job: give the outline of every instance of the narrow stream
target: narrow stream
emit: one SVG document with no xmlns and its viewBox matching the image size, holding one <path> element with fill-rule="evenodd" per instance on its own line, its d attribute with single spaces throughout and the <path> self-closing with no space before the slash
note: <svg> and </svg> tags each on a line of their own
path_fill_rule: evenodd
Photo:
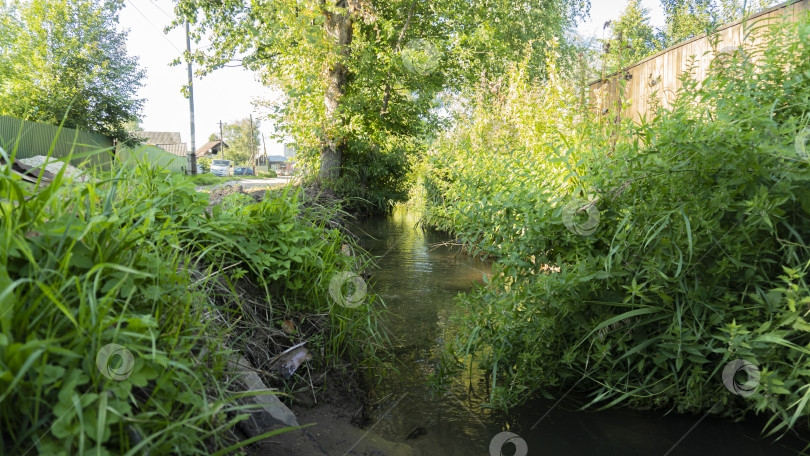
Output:
<svg viewBox="0 0 810 456">
<path fill-rule="evenodd" d="M 371 401 L 377 403 L 372 418 L 373 431 L 392 441 L 404 442 L 420 450 L 423 456 L 490 456 L 490 441 L 500 432 L 508 430 L 526 441 L 527 455 L 796 455 L 804 446 L 798 438 L 789 436 L 778 441 L 764 439 L 759 436 L 764 422 L 756 419 L 738 423 L 709 417 L 669 415 L 618 408 L 600 412 L 576 410 L 583 398 L 573 393 L 561 401 L 536 399 L 506 413 L 480 408 L 486 397 L 482 373 L 474 371 L 455 381 L 447 395 L 435 398 L 428 378 L 435 370 L 443 340 L 452 337 L 450 319 L 461 311 L 453 298 L 472 287 L 491 271 L 491 265 L 458 252 L 456 248 L 436 245 L 450 240 L 446 234 L 424 231 L 415 227 L 417 217 L 399 209 L 392 216 L 369 218 L 358 223 L 353 230 L 361 239 L 361 244 L 375 256 L 379 268 L 373 272 L 372 285 L 391 311 L 385 322 L 395 340 L 393 349 L 397 358 L 396 370 L 371 395 Z M 501 450 L 505 456 L 515 455 L 516 447 L 507 443 Z"/>
</svg>

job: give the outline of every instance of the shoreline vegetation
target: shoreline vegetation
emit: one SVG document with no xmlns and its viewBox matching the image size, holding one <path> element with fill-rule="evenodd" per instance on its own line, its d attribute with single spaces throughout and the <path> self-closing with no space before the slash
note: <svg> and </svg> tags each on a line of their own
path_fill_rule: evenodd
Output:
<svg viewBox="0 0 810 456">
<path fill-rule="evenodd" d="M 584 79 L 596 69 L 622 68 L 623 36 L 645 21 L 639 4 L 604 43 L 602 67 L 593 62 L 594 49 L 566 41 L 565 31 L 588 12 L 587 0 L 560 0 L 556 13 L 519 14 L 511 1 L 480 9 L 453 2 L 379 2 L 376 9 L 349 9 L 322 2 L 302 10 L 260 1 L 237 6 L 219 2 L 180 0 L 169 28 L 193 24 L 197 42 L 211 33 L 211 45 L 189 56 L 206 74 L 236 56 L 284 95 L 269 117 L 284 135 L 295 138 L 303 184 L 257 191 L 219 186 L 208 193 L 195 188 L 238 179 L 179 175 L 137 159 L 86 169 L 93 178 L 80 183 L 62 171 L 36 184 L 13 170 L 16 146 L 3 151 L 0 169 L 0 454 L 92 455 L 261 453 L 278 449 L 268 436 L 296 445 L 311 439 L 304 422 L 246 432 L 247 421 L 265 404 L 243 383 L 253 373 L 284 404 L 307 408 L 316 403 L 361 405 L 352 423 L 369 425 L 364 393 L 381 381 L 391 342 L 380 317 L 388 310 L 363 279 L 374 263 L 345 226 L 357 214 L 384 213 L 404 201 L 423 213 L 420 226 L 446 232 L 470 254 L 494 260 L 493 275 L 472 291 L 458 296 L 460 337 L 446 341 L 433 383 L 440 388 L 474 362 L 487 374 L 488 407 L 505 411 L 533 397 L 559 398 L 561 391 L 579 389 L 591 408 L 621 407 L 742 419 L 753 414 L 767 419 L 766 437 L 810 430 L 810 162 L 810 18 L 749 26 L 769 38 L 719 53 L 702 81 L 685 72 L 671 107 L 656 106 L 639 123 L 621 118 L 626 103 L 594 113 L 585 102 Z M 94 125 L 111 134 L 136 121 L 141 101 L 133 98 L 141 73 L 133 59 L 121 60 L 133 69 L 108 99 L 121 101 L 110 119 L 71 117 L 66 113 L 103 115 L 97 95 L 83 101 L 64 96 L 40 113 L 65 87 L 38 90 L 38 76 L 78 67 L 26 58 L 53 42 L 62 57 L 105 44 L 87 64 L 80 83 L 90 85 L 99 62 L 125 56 L 124 35 L 107 31 L 124 4 L 95 1 L 48 3 L 42 0 L 2 10 L 0 42 L 16 53 L 1 56 L 5 95 L 19 100 L 14 113 L 82 129 Z M 677 41 L 702 30 L 682 8 L 671 8 L 667 21 L 689 28 L 667 38 Z M 87 40 L 51 40 L 61 24 L 63 38 L 86 32 Z M 319 411 L 306 416 L 329 421 L 339 415 Z M 57 159 L 65 163 L 93 157 L 83 153 Z M 82 10 L 93 14 L 94 21 L 72 21 Z M 408 445 L 385 442 L 404 455 Z M 65 10 L 49 19 L 51 5 Z M 37 23 L 36 37 L 23 35 Z"/>
<path fill-rule="evenodd" d="M 782 434 L 794 429 L 807 430 L 810 396 L 808 361 L 810 343 L 808 269 L 810 265 L 810 163 L 805 148 L 810 107 L 810 22 L 806 16 L 799 22 L 756 25 L 769 39 L 715 60 L 705 81 L 684 74 L 672 108 L 657 108 L 638 124 L 611 114 L 576 111 L 579 95 L 575 86 L 556 71 L 555 58 L 548 59 L 549 77 L 543 82 L 530 81 L 520 65 L 514 68 L 495 91 L 482 91 L 454 128 L 439 137 L 419 170 L 420 182 L 413 195 L 426 209 L 421 224 L 448 231 L 472 254 L 496 258 L 492 281 L 459 299 L 471 318 L 461 322 L 465 332 L 448 346 L 439 380 L 457 374 L 471 359 L 489 374 L 490 405 L 505 410 L 535 395 L 547 396 L 573 385 L 589 394 L 588 408 L 623 406 L 686 413 L 711 413 L 737 419 L 755 413 L 769 419 L 764 434 Z"/>
<path fill-rule="evenodd" d="M 226 454 L 252 442 L 238 431 L 256 405 L 246 401 L 237 375 L 226 364 L 235 355 L 247 358 L 265 383 L 284 397 L 321 394 L 326 388 L 361 383 L 356 374 L 375 370 L 375 358 L 383 354 L 384 341 L 375 323 L 379 306 L 370 292 L 356 309 L 338 305 L 328 295 L 330 281 L 339 271 L 358 271 L 369 264 L 342 225 L 343 215 L 336 201 L 311 190 L 287 187 L 252 196 L 244 193 L 220 194 L 219 204 L 210 206 L 207 193 L 197 192 L 189 180 L 142 163 L 124 165 L 87 182 L 68 181 L 60 171 L 49 185 L 35 188 L 5 166 L 0 174 L 0 260 L 0 330 L 2 353 L 0 416 L 0 454 L 129 454 L 147 450 L 152 454 Z M 296 345 L 301 347 L 292 361 L 277 356 Z"/>
</svg>

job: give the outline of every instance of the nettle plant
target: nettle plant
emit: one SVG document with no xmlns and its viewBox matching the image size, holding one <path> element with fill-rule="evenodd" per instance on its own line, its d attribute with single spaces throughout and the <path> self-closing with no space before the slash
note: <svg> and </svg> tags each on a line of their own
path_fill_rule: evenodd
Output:
<svg viewBox="0 0 810 456">
<path fill-rule="evenodd" d="M 435 184 L 439 201 L 428 215 L 454 231 L 473 248 L 498 256 L 493 282 L 462 299 L 474 319 L 455 348 L 455 359 L 475 354 L 492 375 L 492 403 L 506 408 L 537 392 L 545 394 L 586 377 L 579 387 L 592 389 L 592 405 L 609 406 L 622 403 L 642 407 L 669 407 L 685 413 L 707 410 L 720 400 L 725 415 L 740 416 L 749 410 L 768 414 L 772 431 L 784 431 L 809 415 L 808 360 L 810 295 L 805 278 L 810 259 L 810 163 L 802 153 L 803 132 L 810 122 L 810 20 L 759 28 L 769 36 L 765 44 L 744 46 L 744 51 L 718 61 L 702 84 L 685 74 L 674 106 L 635 126 L 623 126 L 617 141 L 592 119 L 579 128 L 578 142 L 558 142 L 548 150 L 565 151 L 551 161 L 566 164 L 561 168 L 537 166 L 538 177 L 486 187 L 476 170 L 446 159 L 445 180 Z M 759 385 L 753 395 L 743 398 L 729 392 L 720 379 L 725 364 L 741 357 L 760 368 Z M 586 234 L 570 225 L 584 227 L 588 205 L 598 208 L 598 222 Z M 545 189 L 546 199 L 527 198 L 528 189 Z M 540 125 L 555 114 L 543 112 L 535 117 Z M 518 148 L 512 148 L 517 160 L 532 156 Z M 546 184 L 560 178 L 567 184 L 548 189 Z M 463 156 L 463 142 L 450 156 Z"/>
<path fill-rule="evenodd" d="M 23 454 L 32 450 L 40 454 L 227 454 L 251 442 L 234 442 L 228 430 L 245 417 L 248 406 L 240 404 L 227 367 L 230 319 L 239 320 L 243 304 L 235 294 L 223 300 L 209 294 L 213 283 L 230 285 L 243 279 L 265 290 L 268 313 L 296 310 L 314 312 L 331 311 L 334 329 L 322 341 L 330 354 L 357 356 L 375 315 L 367 305 L 362 319 L 350 318 L 351 309 L 331 308 L 326 298 L 331 277 L 355 260 L 341 253 L 344 236 L 301 208 L 292 194 L 267 195 L 259 204 L 235 194 L 220 206 L 208 208 L 208 195 L 198 192 L 185 177 L 139 162 L 95 174 L 98 180 L 82 183 L 69 181 L 60 173 L 48 186 L 26 184 L 6 166 L 0 169 L 0 382 L 0 454 Z"/>
<path fill-rule="evenodd" d="M 182 248 L 187 233 L 204 212 L 205 203 L 190 186 L 177 189 L 164 180 L 166 175 L 144 168 L 97 183 L 70 183 L 61 173 L 45 188 L 34 189 L 5 167 L 0 174 L 0 227 L 0 297 L 0 421 L 0 453 L 20 455 L 32 450 L 40 454 L 132 454 L 147 450 L 159 453 L 207 453 L 206 444 L 213 448 L 229 446 L 220 438 L 221 430 L 232 425 L 238 411 L 226 392 L 230 380 L 216 373 L 224 361 L 220 355 L 201 360 L 196 354 L 206 346 L 210 353 L 218 353 L 216 336 L 210 334 L 201 307 L 194 305 L 202 298 L 193 291 L 188 266 L 192 260 Z M 132 353 L 132 365 L 122 356 L 112 356 L 112 370 L 126 367 L 126 379 L 114 380 L 97 366 L 97 354 L 107 344 L 118 344 Z"/>
</svg>

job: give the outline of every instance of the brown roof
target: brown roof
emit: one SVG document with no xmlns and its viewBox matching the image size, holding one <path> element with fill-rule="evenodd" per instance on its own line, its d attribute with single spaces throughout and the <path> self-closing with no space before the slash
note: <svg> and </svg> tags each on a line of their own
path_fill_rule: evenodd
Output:
<svg viewBox="0 0 810 456">
<path fill-rule="evenodd" d="M 221 141 L 216 139 L 215 141 L 211 141 L 206 143 L 198 148 L 195 153 L 197 157 L 201 157 L 205 155 L 209 150 L 219 145 Z M 223 142 L 224 148 L 229 148 L 228 144 Z"/>
</svg>

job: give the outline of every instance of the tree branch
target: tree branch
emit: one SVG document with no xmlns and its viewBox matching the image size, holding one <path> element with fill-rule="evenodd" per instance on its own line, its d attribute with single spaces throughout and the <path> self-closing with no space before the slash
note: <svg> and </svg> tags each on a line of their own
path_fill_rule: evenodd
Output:
<svg viewBox="0 0 810 456">
<path fill-rule="evenodd" d="M 383 117 L 388 111 L 388 106 L 391 94 L 391 85 L 390 80 L 392 73 L 389 67 L 386 78 L 386 84 L 385 93 L 383 101 L 383 105 L 380 114 Z M 402 40 L 408 28 L 414 11 L 415 5 L 417 0 L 413 0 L 411 3 L 406 21 L 397 40 L 396 49 L 399 53 Z"/>
</svg>

